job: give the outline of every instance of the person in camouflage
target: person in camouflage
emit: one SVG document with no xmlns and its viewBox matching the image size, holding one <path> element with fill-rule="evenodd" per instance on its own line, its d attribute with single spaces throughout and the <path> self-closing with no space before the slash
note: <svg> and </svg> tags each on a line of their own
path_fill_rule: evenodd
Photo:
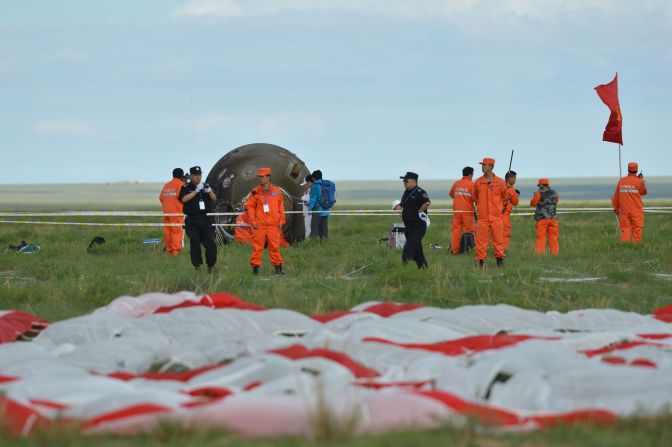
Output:
<svg viewBox="0 0 672 447">
<path fill-rule="evenodd" d="M 538 191 L 536 191 L 529 205 L 537 207 L 536 208 L 534 217 L 536 221 L 536 233 L 535 252 L 539 254 L 546 254 L 546 243 L 547 235 L 551 255 L 555 256 L 559 254 L 560 249 L 559 244 L 559 225 L 556 216 L 556 209 L 559 198 L 557 192 L 549 187 L 549 179 L 543 178 L 538 180 Z"/>
</svg>

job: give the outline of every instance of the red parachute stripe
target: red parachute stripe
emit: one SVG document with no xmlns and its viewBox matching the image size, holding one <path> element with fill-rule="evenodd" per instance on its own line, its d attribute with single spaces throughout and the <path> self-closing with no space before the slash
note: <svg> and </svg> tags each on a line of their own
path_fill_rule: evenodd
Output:
<svg viewBox="0 0 672 447">
<path fill-rule="evenodd" d="M 656 363 L 650 360 L 641 358 L 633 360 L 629 362 L 624 358 L 619 356 L 609 356 L 601 359 L 602 362 L 614 365 L 624 365 L 637 367 L 656 368 L 659 366 Z"/>
<path fill-rule="evenodd" d="M 37 406 L 47 407 L 47 408 L 59 410 L 65 409 L 69 407 L 68 405 L 57 402 L 49 401 L 48 400 L 30 399 L 30 403 Z"/>
<path fill-rule="evenodd" d="M 273 350 L 268 352 L 296 360 L 313 357 L 321 357 L 336 362 L 349 369 L 356 378 L 369 378 L 378 377 L 379 373 L 375 370 L 367 367 L 356 361 L 347 355 L 343 353 L 322 348 L 309 349 L 300 344 L 296 344 L 289 347 Z"/>
<path fill-rule="evenodd" d="M 325 323 L 335 319 L 337 319 L 347 315 L 359 313 L 360 312 L 348 311 L 339 311 L 341 312 L 326 313 L 328 314 L 313 315 L 309 316 L 313 319 L 322 323 Z"/>
<path fill-rule="evenodd" d="M 85 426 L 90 427 L 109 422 L 145 414 L 172 412 L 171 408 L 149 403 L 145 404 L 140 404 L 127 407 L 114 411 L 100 415 L 87 421 Z"/>
<path fill-rule="evenodd" d="M 363 339 L 364 342 L 373 342 L 387 344 L 401 347 L 409 349 L 418 349 L 442 353 L 451 356 L 458 356 L 476 352 L 494 349 L 499 349 L 512 346 L 529 339 L 554 340 L 558 338 L 537 337 L 524 335 L 515 335 L 497 334 L 495 335 L 483 335 L 471 336 L 449 341 L 431 344 L 413 343 L 397 343 L 384 339 L 372 337 Z"/>
<path fill-rule="evenodd" d="M 15 381 L 19 380 L 19 378 L 11 376 L 6 376 L 0 375 L 0 384 L 2 383 L 6 383 Z"/>
<path fill-rule="evenodd" d="M 233 391 L 227 388 L 221 387 L 201 387 L 189 391 L 185 393 L 191 396 L 200 397 L 213 398 L 222 398 L 233 394 Z"/>
<path fill-rule="evenodd" d="M 249 391 L 258 387 L 262 385 L 264 383 L 260 381 L 253 381 L 245 386 L 243 389 L 243 391 Z"/>
<path fill-rule="evenodd" d="M 665 322 L 672 323 L 672 305 L 668 305 L 668 306 L 662 308 L 655 311 L 652 315 L 657 319 Z"/>
<path fill-rule="evenodd" d="M 180 373 L 162 372 L 154 372 L 135 374 L 120 372 L 108 374 L 109 377 L 125 381 L 141 378 L 148 380 L 158 380 L 156 381 L 166 380 L 186 382 L 194 377 L 203 373 L 223 366 L 225 364 L 217 364 L 213 365 L 209 365 Z"/>
<path fill-rule="evenodd" d="M 586 423 L 602 425 L 610 425 L 616 423 L 618 419 L 614 413 L 604 410 L 578 410 L 569 413 L 549 415 L 539 416 L 532 416 L 524 419 L 524 421 L 531 421 L 535 423 L 541 428 L 550 428 L 562 425 L 581 423 Z"/>
<path fill-rule="evenodd" d="M 605 363 L 617 365 L 623 365 L 627 364 L 625 358 L 617 356 L 608 356 L 610 357 L 605 357 L 600 360 Z"/>
<path fill-rule="evenodd" d="M 657 333 L 659 334 L 637 334 L 637 336 L 642 338 L 649 339 L 658 340 L 663 339 L 672 338 L 672 334 L 663 334 Z"/>
<path fill-rule="evenodd" d="M 34 330 L 39 330 L 46 325 L 46 321 L 28 313 L 16 310 L 12 310 L 5 314 L 0 316 L 0 343 L 12 342 L 23 335 Z"/>
<path fill-rule="evenodd" d="M 630 364 L 634 366 L 646 367 L 653 368 L 657 368 L 658 366 L 655 362 L 651 361 L 652 360 L 637 358 L 639 359 L 632 360 Z"/>
<path fill-rule="evenodd" d="M 186 300 L 181 303 L 175 305 L 158 308 L 154 313 L 168 313 L 176 309 L 201 306 L 206 307 L 219 309 L 226 308 L 230 308 L 244 310 L 259 311 L 266 310 L 266 308 L 255 304 L 249 303 L 229 293 L 211 293 L 213 294 L 203 296 L 199 301 Z"/>
<path fill-rule="evenodd" d="M 484 405 L 467 401 L 451 393 L 443 391 L 422 391 L 417 394 L 437 400 L 455 411 L 465 416 L 477 418 L 481 422 L 488 425 L 501 426 L 514 426 L 521 423 L 519 416 L 512 412 L 493 406 Z"/>
<path fill-rule="evenodd" d="M 418 304 L 402 303 L 386 302 L 373 305 L 366 308 L 363 311 L 377 314 L 383 317 L 388 317 L 397 313 L 416 309 L 424 307 L 424 306 Z"/>
<path fill-rule="evenodd" d="M 40 415 L 37 411 L 27 406 L 10 399 L 0 396 L 0 422 L 7 431 L 10 436 L 19 436 L 28 434 L 33 431 L 36 427 L 48 427 L 50 423 L 49 420 Z"/>
<path fill-rule="evenodd" d="M 579 351 L 589 357 L 609 353 L 616 351 L 628 350 L 635 347 L 644 345 L 665 348 L 669 348 L 672 346 L 665 344 L 642 341 L 628 341 L 606 346 L 602 348 L 591 350 Z"/>
</svg>

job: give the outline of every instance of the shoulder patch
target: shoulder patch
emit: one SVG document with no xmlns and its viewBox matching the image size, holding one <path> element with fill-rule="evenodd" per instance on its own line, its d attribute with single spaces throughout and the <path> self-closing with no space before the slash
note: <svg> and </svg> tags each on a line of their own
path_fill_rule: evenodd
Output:
<svg viewBox="0 0 672 447">
<path fill-rule="evenodd" d="M 424 191 L 422 195 L 423 197 L 424 198 L 429 198 L 428 194 L 425 192 Z"/>
</svg>

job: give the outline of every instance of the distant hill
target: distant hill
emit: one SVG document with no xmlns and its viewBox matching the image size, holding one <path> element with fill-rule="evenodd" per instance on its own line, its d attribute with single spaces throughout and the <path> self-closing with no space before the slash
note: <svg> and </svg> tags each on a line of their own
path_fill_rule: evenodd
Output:
<svg viewBox="0 0 672 447">
<path fill-rule="evenodd" d="M 0 210 L 95 210 L 160 210 L 158 196 L 163 183 L 119 182 L 120 183 L 35 185 L 2 185 L 0 197 Z M 402 184 L 400 180 L 393 181 L 337 181 L 338 205 L 365 205 L 390 203 L 402 194 Z M 616 178 L 551 178 L 552 186 L 556 188 L 563 204 L 569 201 L 596 201 L 607 202 L 613 193 L 616 182 Z M 648 201 L 672 200 L 672 177 L 651 177 L 646 180 L 649 190 Z M 427 190 L 434 203 L 446 203 L 450 200 L 448 192 L 455 179 L 449 180 L 431 180 L 421 181 L 420 185 Z M 521 192 L 521 200 L 528 201 L 536 189 L 536 179 L 522 179 L 515 185 Z"/>
</svg>

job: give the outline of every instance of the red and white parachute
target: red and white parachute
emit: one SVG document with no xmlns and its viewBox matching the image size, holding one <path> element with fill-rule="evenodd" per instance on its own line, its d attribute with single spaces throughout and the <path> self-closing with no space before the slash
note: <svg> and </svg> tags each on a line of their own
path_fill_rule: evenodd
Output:
<svg viewBox="0 0 672 447">
<path fill-rule="evenodd" d="M 335 421 L 354 422 L 356 431 L 369 433 L 402 428 L 431 428 L 447 423 L 462 424 L 468 416 L 488 425 L 508 429 L 531 429 L 586 420 L 608 423 L 620 417 L 668 414 L 672 402 L 672 305 L 649 316 L 609 309 L 587 309 L 567 313 L 530 311 L 506 305 L 464 307 L 449 309 L 383 302 L 366 302 L 344 312 L 311 316 L 284 309 L 266 309 L 222 292 L 201 297 L 185 291 L 174 295 L 155 293 L 134 297 L 121 297 L 90 314 L 46 325 L 43 320 L 18 311 L 0 312 L 0 412 L 15 434 L 26 434 L 40 426 L 55 424 L 79 424 L 85 431 L 130 434 L 151 430 L 159 421 L 223 427 L 244 435 L 263 436 L 310 434 L 325 411 Z M 31 341 L 17 341 L 34 333 L 42 329 Z"/>
</svg>

